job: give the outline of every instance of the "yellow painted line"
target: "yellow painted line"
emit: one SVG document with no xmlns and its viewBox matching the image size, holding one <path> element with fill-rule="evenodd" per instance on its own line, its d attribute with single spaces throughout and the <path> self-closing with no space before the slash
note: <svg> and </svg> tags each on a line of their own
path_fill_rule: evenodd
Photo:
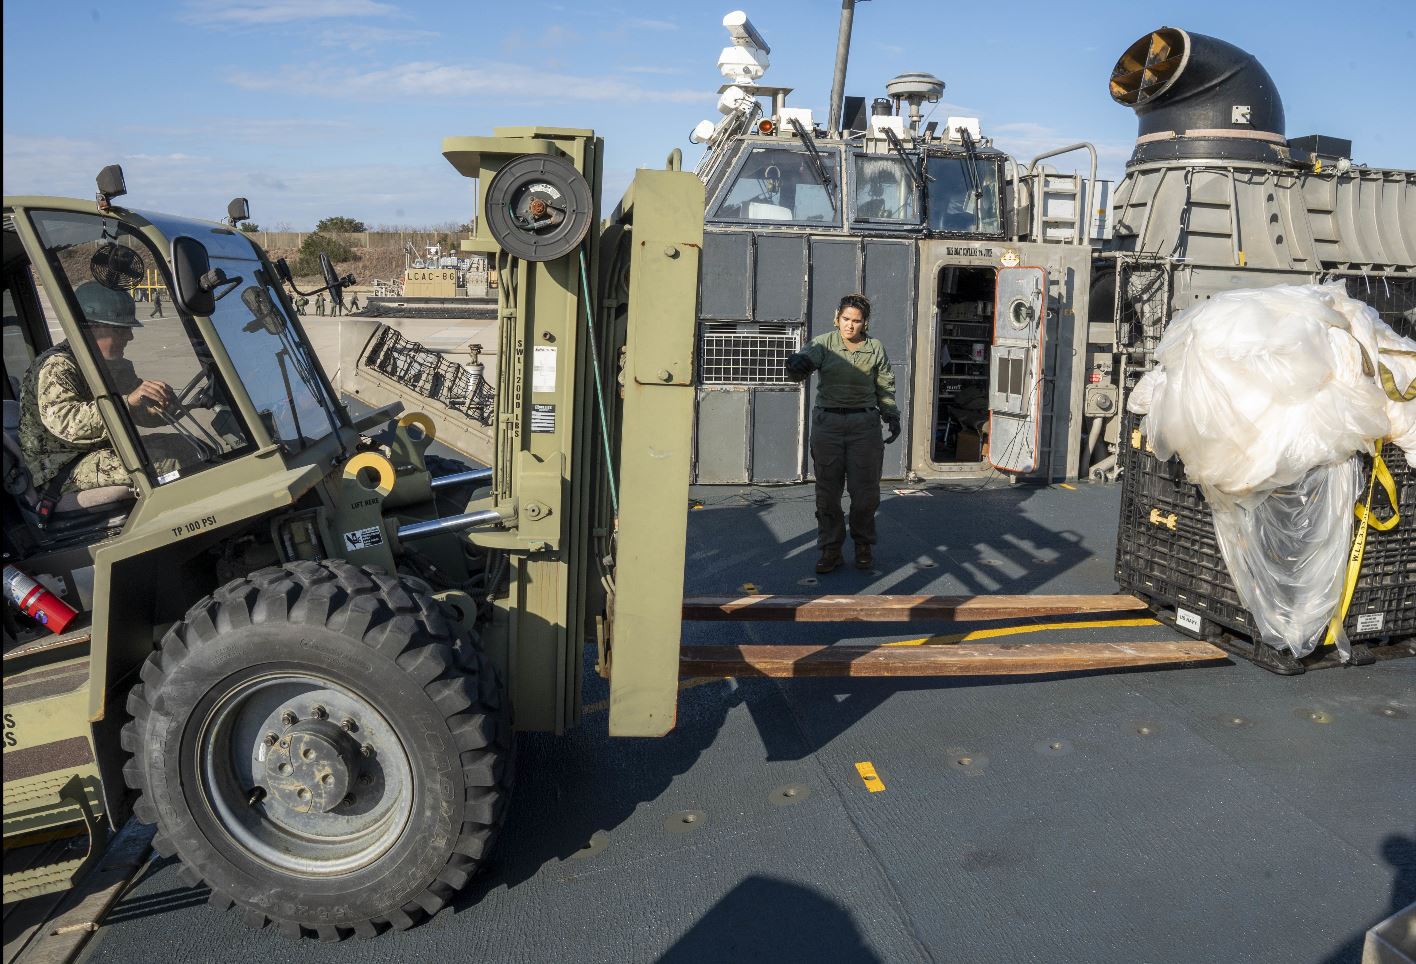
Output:
<svg viewBox="0 0 1416 964">
<path fill-rule="evenodd" d="M 1076 487 L 1072 485 L 1065 483 L 1059 483 L 1060 487 L 1068 490 L 1075 491 Z"/>
<path fill-rule="evenodd" d="M 956 644 L 964 642 L 1040 632 L 1066 629 L 1129 628 L 1160 625 L 1157 620 L 1147 617 L 1097 621 L 1083 621 L 1067 623 L 1054 623 L 990 628 L 975 630 L 960 634 L 934 636 L 910 640 L 885 643 L 881 645 L 889 647 Z"/>
<path fill-rule="evenodd" d="M 885 785 L 877 773 L 872 763 L 868 761 L 862 761 L 855 764 L 856 769 L 869 793 L 885 791 Z"/>
<path fill-rule="evenodd" d="M 730 677 L 715 677 L 694 677 L 682 680 L 679 684 L 679 692 L 721 681 Z M 587 715 L 608 710 L 610 704 L 608 700 L 604 700 L 592 704 L 588 704 L 582 707 L 582 715 Z"/>
</svg>

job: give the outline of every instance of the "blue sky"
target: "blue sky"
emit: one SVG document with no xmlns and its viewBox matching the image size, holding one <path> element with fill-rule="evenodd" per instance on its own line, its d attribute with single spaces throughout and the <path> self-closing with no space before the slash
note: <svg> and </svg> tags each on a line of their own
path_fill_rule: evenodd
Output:
<svg viewBox="0 0 1416 964">
<path fill-rule="evenodd" d="M 438 153 L 443 136 L 489 134 L 494 126 L 530 123 L 593 128 L 606 139 L 605 203 L 617 200 L 638 166 L 658 166 L 675 146 L 697 159 L 686 134 L 699 119 L 716 117 L 717 55 L 728 39 L 720 21 L 732 2 L 440 4 L 368 0 L 185 0 L 120 4 L 11 0 L 4 5 L 3 192 L 92 196 L 95 172 L 107 162 L 124 165 L 132 206 L 218 219 L 231 196 L 249 196 L 254 220 L 266 228 L 308 229 L 321 217 L 342 213 L 376 225 L 422 226 L 467 220 L 471 212 L 469 188 Z M 1105 81 L 1128 44 L 1163 24 L 1217 36 L 1254 53 L 1272 74 L 1285 102 L 1289 136 L 1321 132 L 1352 139 L 1357 162 L 1415 169 L 1416 17 L 1403 2 L 1367 15 L 1333 2 L 1241 3 L 947 3 L 922 0 L 872 0 L 858 4 L 846 94 L 880 95 L 888 78 L 911 69 L 933 72 L 948 84 L 937 114 L 979 115 L 986 136 L 1025 161 L 1051 148 L 1086 139 L 1098 146 L 1104 175 L 1119 178 L 1135 135 L 1135 116 L 1109 99 Z M 773 50 L 766 82 L 797 88 L 789 103 L 825 114 L 840 5 L 834 0 L 742 3 Z"/>
</svg>

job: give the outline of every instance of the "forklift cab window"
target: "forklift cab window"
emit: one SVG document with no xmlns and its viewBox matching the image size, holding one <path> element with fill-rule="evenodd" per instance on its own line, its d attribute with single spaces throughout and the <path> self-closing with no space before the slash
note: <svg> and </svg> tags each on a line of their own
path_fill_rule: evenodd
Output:
<svg viewBox="0 0 1416 964">
<path fill-rule="evenodd" d="M 50 294 L 67 299 L 74 317 L 80 320 L 85 344 L 70 347 L 88 351 L 96 362 L 110 394 L 117 398 L 139 396 L 135 404 L 121 404 L 154 482 L 160 485 L 201 470 L 250 447 L 250 440 L 231 405 L 229 394 L 194 323 L 180 311 L 169 286 L 163 260 L 141 236 L 116 220 L 75 212 L 37 211 L 32 217 L 48 258 L 64 290 Z"/>
<path fill-rule="evenodd" d="M 802 151 L 771 147 L 753 147 L 742 162 L 730 187 L 714 212 L 714 219 L 819 224 L 838 224 L 840 220 L 831 196 L 813 167 L 809 155 Z M 822 150 L 822 159 L 834 190 L 839 183 L 839 163 L 836 151 Z"/>
<path fill-rule="evenodd" d="M 930 230 L 951 233 L 1001 235 L 1003 230 L 1000 214 L 1001 180 L 1001 166 L 992 159 L 961 156 L 934 156 L 928 158 L 926 168 L 928 175 L 928 217 Z"/>
<path fill-rule="evenodd" d="M 18 400 L 22 381 L 36 354 L 29 340 L 29 336 L 22 323 L 14 293 L 7 284 L 3 294 L 3 353 L 6 382 L 4 398 L 8 400 Z"/>
<path fill-rule="evenodd" d="M 296 451 L 330 434 L 339 421 L 335 406 L 324 387 L 310 349 L 286 311 L 285 304 L 248 241 L 238 236 L 212 236 L 204 240 L 210 251 L 212 268 L 221 268 L 230 279 L 240 277 L 243 281 L 217 303 L 211 320 L 254 405 L 272 438 Z"/>
<path fill-rule="evenodd" d="M 857 155 L 855 159 L 854 204 L 854 217 L 856 221 L 885 222 L 900 224 L 917 224 L 920 220 L 916 186 L 905 162 L 897 156 L 875 156 Z"/>
</svg>

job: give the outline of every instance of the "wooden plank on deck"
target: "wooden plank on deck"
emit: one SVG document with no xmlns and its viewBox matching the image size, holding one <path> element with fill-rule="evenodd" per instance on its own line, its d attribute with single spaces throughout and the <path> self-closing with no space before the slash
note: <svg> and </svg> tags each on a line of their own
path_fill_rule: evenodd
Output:
<svg viewBox="0 0 1416 964">
<path fill-rule="evenodd" d="M 684 599 L 683 611 L 685 620 L 704 621 L 885 622 L 937 620 L 972 621 L 1147 610 L 1147 603 L 1131 595 L 993 595 L 971 596 L 850 595 L 748 595 L 744 596 L 689 596 Z"/>
<path fill-rule="evenodd" d="M 1205 642 L 1185 640 L 1152 642 L 1022 643 L 967 643 L 945 646 L 896 647 L 835 645 L 831 646 L 790 645 L 686 646 L 681 649 L 681 672 L 687 676 L 762 677 L 900 677 L 1034 675 L 1115 669 L 1160 667 L 1225 661 L 1229 657 L 1220 649 Z"/>
</svg>

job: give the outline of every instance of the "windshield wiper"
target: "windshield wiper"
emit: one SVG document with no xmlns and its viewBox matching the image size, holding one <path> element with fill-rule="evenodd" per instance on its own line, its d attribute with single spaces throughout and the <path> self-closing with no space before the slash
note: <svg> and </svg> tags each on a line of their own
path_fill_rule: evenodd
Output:
<svg viewBox="0 0 1416 964">
<path fill-rule="evenodd" d="M 900 158 L 904 164 L 913 182 L 918 190 L 923 191 L 924 187 L 919 174 L 916 170 L 911 158 L 906 152 L 898 137 L 892 129 L 885 127 L 883 129 L 890 147 Z"/>
<path fill-rule="evenodd" d="M 977 164 L 978 158 L 976 146 L 970 132 L 966 127 L 960 126 L 958 130 L 966 153 L 965 172 L 974 200 L 975 228 L 981 223 L 982 199 L 983 190 Z"/>
<path fill-rule="evenodd" d="M 834 214 L 838 209 L 835 201 L 833 184 L 825 163 L 824 159 L 811 136 L 796 117 L 790 117 L 789 121 L 797 137 L 807 149 L 809 160 L 818 180 L 824 187 Z"/>
</svg>

